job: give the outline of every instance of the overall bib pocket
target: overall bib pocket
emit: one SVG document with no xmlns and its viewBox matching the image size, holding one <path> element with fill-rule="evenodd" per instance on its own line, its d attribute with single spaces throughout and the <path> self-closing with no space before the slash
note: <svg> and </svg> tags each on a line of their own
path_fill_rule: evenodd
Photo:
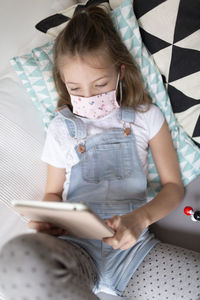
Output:
<svg viewBox="0 0 200 300">
<path fill-rule="evenodd" d="M 123 179 L 131 176 L 132 170 L 134 164 L 132 163 L 133 159 L 132 142 L 119 142 L 121 143 L 102 144 L 96 145 L 88 150 L 84 155 L 81 161 L 81 166 L 82 176 L 85 181 L 92 183 L 98 183 L 103 180 L 112 180 Z"/>
</svg>

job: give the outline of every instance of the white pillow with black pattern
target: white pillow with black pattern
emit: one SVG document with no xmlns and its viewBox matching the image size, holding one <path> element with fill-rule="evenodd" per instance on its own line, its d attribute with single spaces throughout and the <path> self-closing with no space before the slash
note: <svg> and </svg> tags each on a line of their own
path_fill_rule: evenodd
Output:
<svg viewBox="0 0 200 300">
<path fill-rule="evenodd" d="M 74 5 L 48 17 L 42 20 L 35 26 L 38 30 L 50 35 L 54 37 L 56 37 L 59 33 L 66 25 L 68 21 L 72 18 L 75 13 L 87 7 L 92 5 L 99 6 L 103 8 L 107 11 L 109 12 L 111 10 L 116 8 L 122 4 L 123 0 L 89 0 L 82 3 L 78 3 Z"/>
<path fill-rule="evenodd" d="M 169 95 L 173 111 L 179 123 L 196 144 L 200 146 L 200 0 L 164 0 L 150 1 L 134 0 L 134 11 L 139 23 L 141 33 L 144 44 L 148 49 L 152 56 L 161 73 Z"/>
</svg>

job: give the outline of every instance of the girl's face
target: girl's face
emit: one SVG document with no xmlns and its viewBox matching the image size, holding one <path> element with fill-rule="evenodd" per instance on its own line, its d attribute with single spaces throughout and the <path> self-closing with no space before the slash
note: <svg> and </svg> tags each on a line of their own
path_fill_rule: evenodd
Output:
<svg viewBox="0 0 200 300">
<path fill-rule="evenodd" d="M 62 60 L 62 65 L 61 70 L 62 78 L 67 87 L 69 94 L 84 97 L 89 97 L 108 92 L 116 88 L 117 80 L 118 73 L 115 67 L 111 63 L 107 57 L 101 53 L 95 52 L 94 54 L 86 55 L 83 57 L 78 56 L 68 57 L 64 57 Z"/>
</svg>

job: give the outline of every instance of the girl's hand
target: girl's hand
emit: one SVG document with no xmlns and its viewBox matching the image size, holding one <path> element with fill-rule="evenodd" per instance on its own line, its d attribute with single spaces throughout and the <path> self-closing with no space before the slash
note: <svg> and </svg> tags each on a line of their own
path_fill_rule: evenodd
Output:
<svg viewBox="0 0 200 300">
<path fill-rule="evenodd" d="M 28 227 L 37 231 L 38 232 L 46 233 L 52 235 L 56 236 L 65 235 L 69 233 L 64 229 L 58 227 L 52 224 L 47 222 L 31 221 L 28 223 Z"/>
<path fill-rule="evenodd" d="M 111 246 L 112 246 L 113 249 L 117 249 L 126 250 L 134 245 L 143 231 L 147 226 L 145 221 L 143 217 L 140 213 L 140 210 L 136 210 L 132 212 L 131 213 L 120 216 L 117 215 L 105 221 L 107 225 L 111 227 L 115 232 L 114 236 L 110 238 L 103 238 L 103 240 L 102 241 Z"/>
</svg>

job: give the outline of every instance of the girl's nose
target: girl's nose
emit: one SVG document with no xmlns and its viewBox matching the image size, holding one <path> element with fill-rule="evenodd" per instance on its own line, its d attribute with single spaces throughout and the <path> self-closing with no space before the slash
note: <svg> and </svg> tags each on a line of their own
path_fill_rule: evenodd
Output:
<svg viewBox="0 0 200 300">
<path fill-rule="evenodd" d="M 90 89 L 85 89 L 83 92 L 83 93 L 82 97 L 86 97 L 86 98 L 94 96 L 96 94 Z"/>
</svg>

